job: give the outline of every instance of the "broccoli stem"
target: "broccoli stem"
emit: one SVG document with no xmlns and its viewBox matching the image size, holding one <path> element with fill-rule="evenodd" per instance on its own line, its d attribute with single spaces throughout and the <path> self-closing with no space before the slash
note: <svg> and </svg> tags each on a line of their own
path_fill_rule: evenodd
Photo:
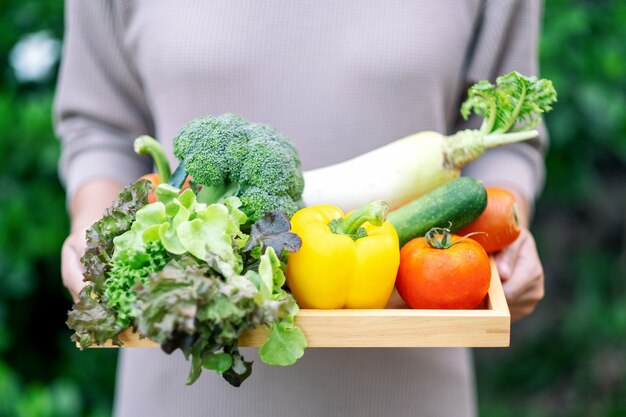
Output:
<svg viewBox="0 0 626 417">
<path fill-rule="evenodd" d="M 239 189 L 239 184 L 235 182 L 231 183 L 226 183 L 219 185 L 207 186 L 203 185 L 200 191 L 197 196 L 197 200 L 199 203 L 210 204 L 221 202 L 226 198 L 235 195 Z"/>
<path fill-rule="evenodd" d="M 368 222 L 375 226 L 381 226 L 384 222 L 387 216 L 389 210 L 389 206 L 387 202 L 381 200 L 377 200 L 369 203 L 339 221 L 334 221 L 329 225 L 334 233 L 339 234 L 343 234 L 353 236 L 358 234 L 358 229 L 362 227 L 364 223 Z"/>
<path fill-rule="evenodd" d="M 147 154 L 151 156 L 156 166 L 158 175 L 161 183 L 163 183 L 169 180 L 171 175 L 171 171 L 167 157 L 159 142 L 147 135 L 144 135 L 137 138 L 134 143 L 134 148 L 135 152 L 141 155 L 145 155 Z"/>
</svg>

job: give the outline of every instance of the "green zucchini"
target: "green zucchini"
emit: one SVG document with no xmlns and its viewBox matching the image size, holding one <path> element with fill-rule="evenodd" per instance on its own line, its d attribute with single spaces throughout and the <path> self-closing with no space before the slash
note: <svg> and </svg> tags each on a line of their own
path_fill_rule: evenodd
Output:
<svg viewBox="0 0 626 417">
<path fill-rule="evenodd" d="M 485 210 L 487 203 L 487 195 L 484 185 L 478 180 L 468 177 L 459 177 L 437 188 L 390 213 L 387 218 L 394 226 L 399 236 L 401 246 L 414 238 L 424 236 L 432 227 L 445 227 L 454 232 L 470 224 Z"/>
</svg>

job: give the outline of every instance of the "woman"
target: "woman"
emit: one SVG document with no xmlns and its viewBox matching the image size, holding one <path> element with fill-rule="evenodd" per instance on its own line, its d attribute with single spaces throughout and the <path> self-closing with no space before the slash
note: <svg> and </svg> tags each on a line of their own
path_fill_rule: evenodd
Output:
<svg viewBox="0 0 626 417">
<path fill-rule="evenodd" d="M 171 157 L 172 139 L 179 128 L 191 119 L 208 114 L 237 113 L 250 120 L 270 124 L 294 140 L 306 170 L 344 160 L 414 132 L 428 130 L 450 133 L 459 129 L 458 108 L 467 84 L 516 70 L 527 75 L 536 74 L 540 5 L 537 0 L 495 1 L 329 1 L 182 0 L 175 2 L 156 1 L 68 0 L 66 42 L 55 107 L 56 127 L 63 146 L 60 170 L 70 201 L 72 228 L 62 252 L 64 283 L 75 298 L 83 284 L 79 259 L 84 249 L 84 229 L 99 218 L 121 187 L 152 170 L 149 161 L 132 153 L 132 140 L 143 133 L 157 136 Z M 309 349 L 295 366 L 273 369 L 256 360 L 253 376 L 236 390 L 209 373 L 189 388 L 183 384 L 188 365 L 178 353 L 168 356 L 157 349 L 124 349 L 120 353 L 115 409 L 116 416 L 323 416 L 474 416 L 476 409 L 471 355 L 468 349 Z M 522 208 L 524 226 L 543 179 L 542 141 L 492 150 L 466 169 L 465 174 L 514 191 Z M 543 295 L 543 274 L 532 236 L 525 228 L 518 241 L 498 255 L 498 267 L 514 319 L 530 314 Z M 257 352 L 244 350 L 244 356 L 252 358 Z"/>
</svg>

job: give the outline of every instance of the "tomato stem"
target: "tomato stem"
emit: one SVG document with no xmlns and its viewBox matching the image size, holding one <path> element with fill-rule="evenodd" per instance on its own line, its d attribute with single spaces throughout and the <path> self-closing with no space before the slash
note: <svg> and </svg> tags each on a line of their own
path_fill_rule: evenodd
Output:
<svg viewBox="0 0 626 417">
<path fill-rule="evenodd" d="M 466 235 L 455 241 L 452 241 L 452 235 L 450 230 L 451 224 L 446 228 L 433 227 L 426 233 L 425 238 L 426 242 L 433 248 L 438 249 L 447 249 L 473 235 L 480 234 L 488 234 L 484 232 L 476 232 L 470 233 Z"/>
</svg>

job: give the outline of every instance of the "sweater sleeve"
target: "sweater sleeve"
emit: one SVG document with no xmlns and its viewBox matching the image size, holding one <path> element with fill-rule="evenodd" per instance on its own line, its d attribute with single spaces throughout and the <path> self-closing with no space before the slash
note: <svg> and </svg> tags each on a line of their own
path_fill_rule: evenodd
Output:
<svg viewBox="0 0 626 417">
<path fill-rule="evenodd" d="M 115 16 L 119 12 L 111 0 L 67 0 L 66 5 L 64 50 L 54 104 L 55 131 L 61 142 L 61 156 L 59 164 L 59 175 L 70 198 L 83 183 L 91 179 L 104 178 L 116 180 L 128 184 L 151 170 L 150 159 L 134 154 L 132 145 L 134 138 L 142 134 L 152 134 L 152 123 L 140 81 L 123 49 L 121 39 L 121 22 Z"/>
<path fill-rule="evenodd" d="M 498 76 L 515 70 L 525 75 L 538 75 L 538 40 L 540 28 L 542 5 L 541 0 L 514 0 L 508 1 L 486 0 L 472 53 L 469 60 L 466 75 L 466 83 L 470 85 L 484 79 L 494 82 Z M 514 188 L 526 196 L 530 209 L 541 191 L 545 176 L 544 156 L 547 145 L 546 129 L 543 124 L 538 127 L 540 135 L 538 139 L 491 149 L 478 159 L 464 168 L 463 174 L 477 178 L 489 185 L 496 185 Z M 470 120 L 466 122 L 461 122 L 456 126 L 456 130 L 470 127 L 476 127 L 478 120 Z"/>
</svg>

